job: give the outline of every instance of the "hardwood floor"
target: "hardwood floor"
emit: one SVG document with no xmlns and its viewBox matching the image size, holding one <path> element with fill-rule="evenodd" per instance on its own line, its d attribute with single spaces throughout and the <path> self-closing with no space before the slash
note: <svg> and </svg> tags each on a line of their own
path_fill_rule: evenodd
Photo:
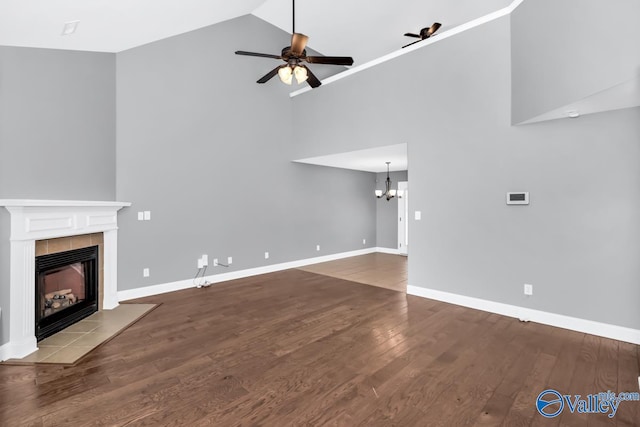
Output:
<svg viewBox="0 0 640 427">
<path fill-rule="evenodd" d="M 301 267 L 300 269 L 306 271 L 379 287 L 406 293 L 408 277 L 408 260 L 406 256 L 386 254 L 382 253 L 372 253 L 364 255 L 351 257 L 338 260 Z"/>
<path fill-rule="evenodd" d="M 274 426 L 307 425 L 353 426 L 576 425 L 639 425 L 640 402 L 622 402 L 614 419 L 601 414 L 575 415 L 565 410 L 558 418 L 544 419 L 535 410 L 536 396 L 547 387 L 582 396 L 608 390 L 616 392 L 638 390 L 638 346 L 495 315 L 299 270 L 291 270 L 136 300 L 163 304 L 131 327 L 72 366 L 0 366 L 0 426 L 201 426 Z"/>
</svg>

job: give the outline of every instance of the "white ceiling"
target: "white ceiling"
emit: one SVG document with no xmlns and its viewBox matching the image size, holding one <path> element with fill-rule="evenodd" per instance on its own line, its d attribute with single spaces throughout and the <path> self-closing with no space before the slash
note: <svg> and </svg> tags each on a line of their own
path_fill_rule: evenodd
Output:
<svg viewBox="0 0 640 427">
<path fill-rule="evenodd" d="M 0 45 L 111 52 L 117 52 L 251 13 L 291 33 L 291 0 L 285 0 L 95 0 L 0 0 Z M 402 36 L 406 32 L 416 32 L 436 21 L 443 23 L 442 31 L 507 6 L 512 0 L 403 0 L 392 2 L 357 0 L 346 1 L 332 0 L 307 0 L 296 2 L 297 30 L 310 36 L 310 47 L 326 55 L 348 55 L 354 57 L 356 64 L 361 64 L 395 50 L 413 40 Z M 80 20 L 76 33 L 69 36 L 61 36 L 64 22 Z"/>
<path fill-rule="evenodd" d="M 407 143 L 380 147 L 370 149 L 360 150 L 310 158 L 295 160 L 295 162 L 348 169 L 370 172 L 385 172 L 388 170 L 385 162 L 390 161 L 390 171 L 401 171 L 408 170 L 407 149 Z"/>
<path fill-rule="evenodd" d="M 65 49 L 107 52 L 117 52 L 247 14 L 262 4 L 265 0 L 243 0 L 233 1 L 211 0 L 33 0 L 0 0 L 0 45 Z M 80 20 L 76 33 L 69 36 L 61 36 L 64 22 Z"/>
<path fill-rule="evenodd" d="M 521 123 L 523 124 L 570 117 L 569 113 L 576 113 L 579 115 L 583 115 L 606 111 L 640 106 L 640 74 L 631 79 L 575 102 L 533 118 Z"/>
</svg>

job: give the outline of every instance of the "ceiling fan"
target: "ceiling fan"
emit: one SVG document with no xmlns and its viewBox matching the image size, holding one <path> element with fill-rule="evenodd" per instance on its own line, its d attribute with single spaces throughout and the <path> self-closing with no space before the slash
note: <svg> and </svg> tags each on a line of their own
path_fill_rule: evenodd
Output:
<svg viewBox="0 0 640 427">
<path fill-rule="evenodd" d="M 441 24 L 437 22 L 433 22 L 432 26 L 421 29 L 419 34 L 409 33 L 405 33 L 404 36 L 417 38 L 421 39 L 413 42 L 401 47 L 405 48 L 419 42 L 432 36 L 441 26 Z"/>
<path fill-rule="evenodd" d="M 353 65 L 354 60 L 350 57 L 326 56 L 307 56 L 306 51 L 308 36 L 295 32 L 295 0 L 293 0 L 293 23 L 291 45 L 283 48 L 280 55 L 267 54 L 243 51 L 236 51 L 235 54 L 240 55 L 252 56 L 283 60 L 286 64 L 280 65 L 272 70 L 256 82 L 261 84 L 265 83 L 278 74 L 281 80 L 286 84 L 291 85 L 294 76 L 299 84 L 305 81 L 313 88 L 317 88 L 321 85 L 320 81 L 304 63 L 326 64 L 335 65 L 349 66 Z"/>
</svg>

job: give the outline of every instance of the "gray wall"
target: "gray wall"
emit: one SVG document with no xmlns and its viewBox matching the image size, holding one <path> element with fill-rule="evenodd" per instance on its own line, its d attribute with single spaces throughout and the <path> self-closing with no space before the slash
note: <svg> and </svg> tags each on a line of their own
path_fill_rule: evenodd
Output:
<svg viewBox="0 0 640 427">
<path fill-rule="evenodd" d="M 134 203 L 132 208 L 122 210 L 119 219 L 119 289 L 123 290 L 190 278 L 196 273 L 196 260 L 204 253 L 225 263 L 228 256 L 233 256 L 234 262 L 230 269 L 210 267 L 209 272 L 214 274 L 363 248 L 362 238 L 374 247 L 376 230 L 373 174 L 291 163 L 293 147 L 307 138 L 307 132 L 291 135 L 291 88 L 275 80 L 260 86 L 254 81 L 279 64 L 273 60 L 235 56 L 233 51 L 240 49 L 262 52 L 277 52 L 288 43 L 291 36 L 252 16 L 237 19 L 120 53 L 117 58 L 117 199 Z M 136 211 L 151 210 L 152 221 L 137 222 Z M 310 115 L 300 123 L 301 127 L 323 121 L 322 115 Z M 150 267 L 150 278 L 142 278 L 142 269 Z M 270 260 L 264 260 L 264 251 L 270 251 Z"/>
<path fill-rule="evenodd" d="M 115 193 L 115 54 L 7 47 L 0 47 L 0 198 L 21 198 L 113 200 Z"/>
<path fill-rule="evenodd" d="M 395 91 L 399 80 L 405 80 L 396 78 L 384 81 L 377 80 L 380 74 L 388 75 L 397 70 L 388 63 L 384 63 L 319 88 L 315 91 L 306 92 L 293 98 L 293 122 L 299 132 L 304 128 L 305 139 L 293 147 L 293 158 L 304 158 L 385 146 L 406 142 L 404 129 L 388 125 L 400 122 L 415 115 L 396 105 L 380 106 L 381 99 L 395 100 L 399 97 Z M 329 132 L 335 124 L 339 124 L 336 132 Z M 363 86 L 368 86 L 368 91 L 361 91 Z M 309 117 L 321 118 L 321 120 L 309 120 Z M 349 119 L 355 120 L 354 124 L 346 123 Z M 406 124 L 411 127 L 411 123 Z"/>
<path fill-rule="evenodd" d="M 0 198 L 103 200 L 113 200 L 115 196 L 115 55 L 109 54 L 9 47 L 0 46 Z M 0 207 L 0 305 L 2 312 L 0 344 L 8 342 L 9 324 L 9 213 Z"/>
<path fill-rule="evenodd" d="M 411 176 L 410 210 L 422 210 L 422 221 L 410 221 L 411 254 L 409 264 L 409 283 L 413 285 L 639 329 L 640 317 L 636 304 L 640 299 L 640 222 L 640 168 L 636 162 L 640 153 L 640 109 L 636 108 L 517 127 L 511 127 L 510 20 L 506 17 L 344 79 L 336 84 L 322 87 L 317 98 L 308 94 L 294 98 L 294 117 L 323 115 L 325 132 L 315 126 L 312 139 L 302 141 L 299 151 L 318 152 L 316 144 L 337 134 L 354 139 L 358 148 L 380 145 L 375 133 L 383 127 L 398 140 L 407 141 Z M 531 206 L 505 206 L 505 193 L 509 191 L 531 191 Z M 419 71 L 420 78 L 397 78 L 397 69 Z M 526 299 L 523 295 L 523 283 L 534 284 L 534 295 Z"/>
<path fill-rule="evenodd" d="M 640 29 L 636 22 L 640 14 L 640 0 L 622 0 L 611 2 L 596 0 L 566 1 L 544 0 L 529 0 L 522 3 L 512 15 L 511 46 L 513 78 L 513 123 L 518 123 L 577 101 L 628 80 L 640 74 L 640 51 L 638 44 Z"/>
<path fill-rule="evenodd" d="M 380 199 L 376 199 L 377 203 L 376 208 L 376 246 L 384 248 L 398 249 L 398 199 L 397 197 L 387 201 L 386 198 Z M 407 171 L 390 172 L 390 176 L 392 183 L 392 188 L 397 190 L 399 181 L 407 181 L 408 177 Z M 385 190 L 385 183 L 387 174 L 385 172 L 376 174 L 377 189 Z"/>
</svg>

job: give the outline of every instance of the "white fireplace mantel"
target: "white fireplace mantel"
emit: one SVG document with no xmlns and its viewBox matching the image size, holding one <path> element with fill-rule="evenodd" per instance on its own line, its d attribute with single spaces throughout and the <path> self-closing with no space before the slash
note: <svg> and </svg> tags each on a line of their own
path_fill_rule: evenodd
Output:
<svg viewBox="0 0 640 427">
<path fill-rule="evenodd" d="M 0 199 L 0 204 L 10 212 L 10 261 L 9 342 L 0 347 L 0 360 L 23 357 L 38 349 L 35 334 L 35 241 L 40 240 L 94 233 L 104 233 L 104 288 L 102 298 L 103 309 L 112 309 L 118 306 L 117 293 L 117 211 L 132 204 L 127 202 L 96 201 L 41 200 Z"/>
</svg>

